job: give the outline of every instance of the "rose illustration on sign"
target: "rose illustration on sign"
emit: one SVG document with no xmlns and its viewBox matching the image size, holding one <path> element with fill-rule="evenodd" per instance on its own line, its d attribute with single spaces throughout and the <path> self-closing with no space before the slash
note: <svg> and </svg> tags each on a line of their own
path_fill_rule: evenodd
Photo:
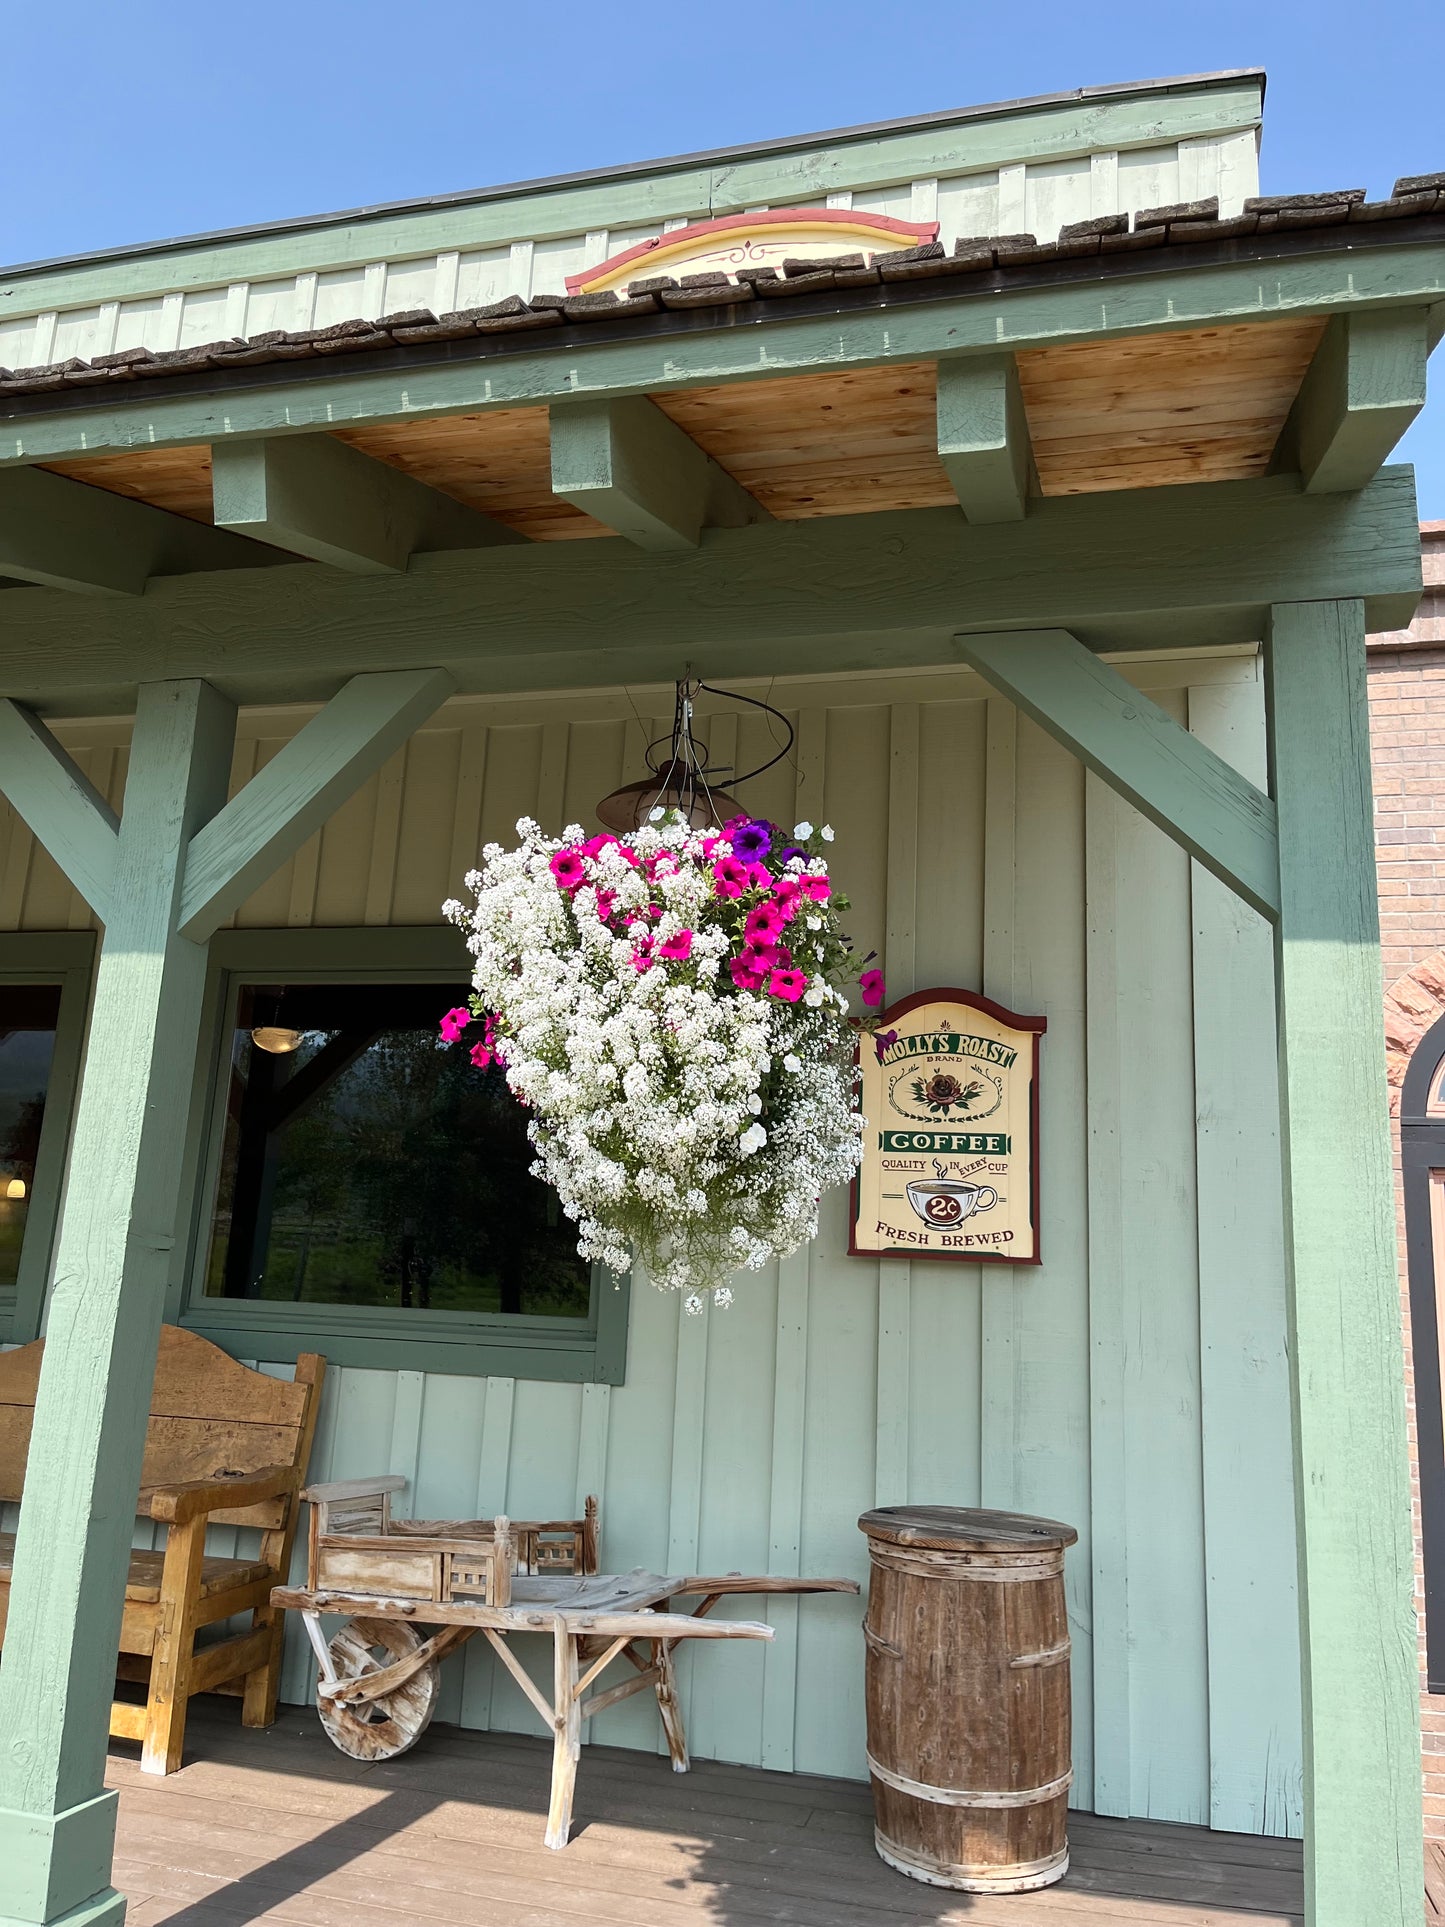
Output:
<svg viewBox="0 0 1445 1927">
<path fill-rule="evenodd" d="M 915 1078 L 911 1085 L 912 1094 L 920 1105 L 926 1105 L 931 1113 L 948 1115 L 954 1108 L 965 1113 L 982 1094 L 985 1086 L 977 1079 L 964 1083 L 951 1073 L 938 1072 L 927 1078 Z"/>
</svg>

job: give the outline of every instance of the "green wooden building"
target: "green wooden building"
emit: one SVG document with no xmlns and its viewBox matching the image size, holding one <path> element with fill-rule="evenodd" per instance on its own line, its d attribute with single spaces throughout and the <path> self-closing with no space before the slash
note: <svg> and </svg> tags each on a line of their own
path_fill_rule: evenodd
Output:
<svg viewBox="0 0 1445 1927">
<path fill-rule="evenodd" d="M 1093 1811 L 1304 1837 L 1312 1927 L 1401 1927 L 1422 1918 L 1416 1647 L 1364 698 L 1364 632 L 1407 624 L 1421 585 L 1413 477 L 1389 455 L 1424 400 L 1426 359 L 1445 325 L 1445 175 L 1394 190 L 1257 197 L 1263 75 L 1243 72 L 1087 92 L 26 266 L 0 284 L 0 1341 L 48 1335 L 0 1669 L 0 1923 L 119 1922 L 102 1764 L 150 1374 L 163 1318 L 284 1376 L 302 1350 L 331 1360 L 313 1477 L 404 1472 L 417 1514 L 554 1516 L 599 1491 L 609 1566 L 865 1574 L 859 1511 L 905 1500 L 1013 1507 L 1072 1521 L 1076 1805 Z M 744 792 L 752 810 L 831 822 L 862 948 L 881 952 L 892 993 L 956 984 L 1044 1017 L 1040 1269 L 850 1257 L 842 1194 L 812 1247 L 739 1284 L 734 1307 L 692 1319 L 640 1278 L 618 1291 L 567 1262 L 565 1227 L 518 1175 L 516 1133 L 446 1083 L 384 1143 L 336 1106 L 331 1137 L 292 1143 L 264 1214 L 245 1172 L 249 1031 L 354 1027 L 360 1065 L 398 1065 L 465 977 L 465 950 L 439 914 L 481 848 L 527 813 L 555 832 L 635 775 L 686 668 L 785 711 L 797 750 Z M 718 1648 L 685 1677 L 694 1750 L 722 1759 L 863 1778 L 862 1655 L 856 1601 L 781 1602 L 769 1649 Z M 476 1641 L 447 1677 L 444 1718 L 531 1730 L 531 1709 Z M 765 760 L 759 713 L 716 699 L 702 718 L 717 763 Z M 595 1739 L 652 1748 L 652 1718 L 639 1701 L 598 1716 Z M 454 1190 L 428 1183 L 427 1166 L 466 1145 Z M 307 1699 L 313 1667 L 297 1644 L 284 1697 Z M 405 1250 L 367 1227 L 406 1219 Z"/>
</svg>

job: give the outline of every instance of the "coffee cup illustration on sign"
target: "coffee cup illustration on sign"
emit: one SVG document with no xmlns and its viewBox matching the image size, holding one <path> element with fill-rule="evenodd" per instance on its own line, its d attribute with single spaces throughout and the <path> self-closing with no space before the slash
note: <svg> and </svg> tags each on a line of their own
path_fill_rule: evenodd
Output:
<svg viewBox="0 0 1445 1927">
<path fill-rule="evenodd" d="M 951 1227 L 961 1223 L 973 1213 L 989 1210 L 998 1202 L 998 1193 L 993 1186 L 941 1178 L 937 1179 L 919 1179 L 908 1182 L 905 1188 L 909 1202 L 917 1216 L 927 1225 L 934 1227 Z"/>
</svg>

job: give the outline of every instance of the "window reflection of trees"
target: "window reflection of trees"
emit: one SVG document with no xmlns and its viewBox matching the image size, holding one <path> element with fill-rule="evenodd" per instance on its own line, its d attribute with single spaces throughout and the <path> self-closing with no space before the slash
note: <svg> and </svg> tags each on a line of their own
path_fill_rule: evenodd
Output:
<svg viewBox="0 0 1445 1927">
<path fill-rule="evenodd" d="M 269 1299 L 427 1310 L 582 1317 L 588 1310 L 591 1270 L 575 1251 L 575 1233 L 550 1189 L 531 1176 L 525 1117 L 497 1070 L 476 1071 L 463 1048 L 440 1045 L 433 1030 L 353 1026 L 343 1031 L 308 1030 L 294 1055 L 270 1058 L 239 1032 L 236 1068 L 242 1088 L 231 1105 L 209 1290 Z M 303 1098 L 287 1116 L 288 1092 Z"/>
</svg>

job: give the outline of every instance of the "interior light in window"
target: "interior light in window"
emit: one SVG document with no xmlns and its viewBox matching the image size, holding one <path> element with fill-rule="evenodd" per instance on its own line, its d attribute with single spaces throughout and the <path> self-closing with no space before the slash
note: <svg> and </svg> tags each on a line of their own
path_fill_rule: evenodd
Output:
<svg viewBox="0 0 1445 1927">
<path fill-rule="evenodd" d="M 14 1201 L 24 1200 L 27 1195 L 27 1185 L 25 1179 L 15 1176 L 8 1181 L 5 1193 L 7 1200 Z"/>
<path fill-rule="evenodd" d="M 258 1026 L 251 1031 L 252 1042 L 263 1051 L 278 1055 L 288 1054 L 297 1050 L 302 1040 L 302 1033 L 295 1029 L 276 1026 Z"/>
</svg>

